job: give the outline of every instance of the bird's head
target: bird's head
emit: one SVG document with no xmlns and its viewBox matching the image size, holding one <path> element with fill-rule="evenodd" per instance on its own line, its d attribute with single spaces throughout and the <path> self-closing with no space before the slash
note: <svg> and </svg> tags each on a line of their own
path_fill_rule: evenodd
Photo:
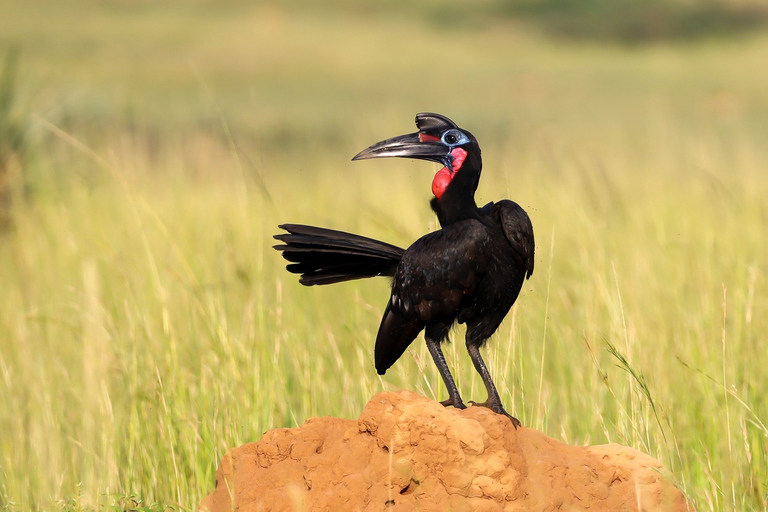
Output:
<svg viewBox="0 0 768 512">
<path fill-rule="evenodd" d="M 371 146 L 354 156 L 352 160 L 357 160 L 386 157 L 401 157 L 428 160 L 444 165 L 435 175 L 432 185 L 432 191 L 436 198 L 440 199 L 447 188 L 462 169 L 471 169 L 476 176 L 472 176 L 475 188 L 481 165 L 480 148 L 474 136 L 469 132 L 460 128 L 447 117 L 434 113 L 419 113 L 416 117 L 417 132 L 386 139 Z"/>
</svg>

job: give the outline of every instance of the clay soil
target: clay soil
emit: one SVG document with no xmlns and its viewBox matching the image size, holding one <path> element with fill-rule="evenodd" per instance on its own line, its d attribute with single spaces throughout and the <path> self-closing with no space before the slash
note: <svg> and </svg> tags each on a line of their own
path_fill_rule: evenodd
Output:
<svg viewBox="0 0 768 512">
<path fill-rule="evenodd" d="M 658 460 L 622 445 L 570 446 L 526 427 L 515 429 L 507 418 L 477 406 L 458 411 L 408 391 L 379 393 L 373 397 L 358 420 L 327 417 L 310 419 L 299 428 L 270 430 L 258 441 L 234 449 L 225 455 L 218 470 L 215 491 L 203 500 L 199 509 L 212 512 L 301 511 L 586 511 L 693 511 L 682 493 L 665 477 L 666 470 Z"/>
</svg>

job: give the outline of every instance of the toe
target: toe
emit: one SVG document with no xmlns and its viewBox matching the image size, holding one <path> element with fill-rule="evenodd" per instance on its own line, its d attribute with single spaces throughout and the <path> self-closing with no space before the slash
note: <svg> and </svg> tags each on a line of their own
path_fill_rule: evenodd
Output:
<svg viewBox="0 0 768 512">
<path fill-rule="evenodd" d="M 454 400 L 449 398 L 440 402 L 444 407 L 453 407 L 459 409 L 466 409 L 466 405 L 459 399 L 460 400 Z"/>
</svg>

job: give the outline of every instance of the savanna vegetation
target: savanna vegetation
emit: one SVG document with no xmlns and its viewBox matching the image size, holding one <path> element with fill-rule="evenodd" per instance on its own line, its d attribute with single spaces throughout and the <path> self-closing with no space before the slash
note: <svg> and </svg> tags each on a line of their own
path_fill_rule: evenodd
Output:
<svg viewBox="0 0 768 512">
<path fill-rule="evenodd" d="M 768 379 L 764 359 L 768 328 L 768 46 L 760 7 L 744 2 L 653 2 L 665 28 L 625 38 L 618 11 L 595 0 L 583 3 L 544 1 L 521 4 L 440 2 L 367 6 L 346 2 L 312 3 L 27 0 L 0 3 L 0 325 L 0 510 L 192 510 L 213 486 L 217 462 L 230 447 L 258 439 L 268 428 L 296 426 L 317 415 L 356 417 L 374 392 L 408 387 L 435 399 L 446 395 L 423 343 L 416 343 L 382 379 L 372 369 L 373 340 L 388 292 L 385 279 L 307 289 L 286 272 L 271 238 L 279 222 L 305 222 L 361 233 L 405 246 L 437 225 L 428 205 L 432 167 L 421 161 L 350 162 L 351 156 L 374 141 L 412 130 L 416 111 L 440 111 L 472 131 L 482 143 L 485 166 L 477 201 L 513 198 L 529 211 L 538 241 L 535 273 L 486 353 L 506 406 L 526 425 L 573 444 L 620 442 L 659 457 L 700 511 L 768 509 Z M 465 353 L 460 328 L 446 354 L 466 399 L 484 399 L 483 388 Z M 747 23 L 738 15 L 718 17 L 717 28 L 684 31 L 678 20 L 707 19 L 707 9 L 752 13 Z M 568 9 L 577 28 L 558 30 Z"/>
</svg>

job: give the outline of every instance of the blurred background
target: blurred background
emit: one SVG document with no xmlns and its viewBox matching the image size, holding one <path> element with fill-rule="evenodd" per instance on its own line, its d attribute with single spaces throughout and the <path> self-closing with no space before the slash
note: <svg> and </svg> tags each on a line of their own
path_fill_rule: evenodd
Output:
<svg viewBox="0 0 768 512">
<path fill-rule="evenodd" d="M 374 392 L 405 388 L 442 400 L 446 393 L 422 343 L 417 342 L 383 379 L 372 368 L 373 341 L 388 294 L 386 280 L 306 289 L 287 273 L 270 239 L 280 222 L 310 223 L 372 236 L 403 246 L 437 226 L 428 205 L 433 165 L 410 161 L 350 162 L 352 156 L 375 141 L 413 131 L 413 117 L 420 110 L 444 113 L 479 138 L 485 162 L 477 203 L 510 197 L 530 212 L 537 236 L 536 272 L 486 353 L 507 409 L 527 425 L 571 444 L 620 442 L 660 458 L 699 510 L 765 510 L 768 505 L 768 380 L 763 361 L 768 323 L 768 5 L 758 0 L 504 0 L 407 2 L 186 0 L 6 0 L 0 11 L 0 510 L 192 510 L 213 487 L 217 464 L 228 448 L 256 440 L 269 428 L 298 426 L 313 415 L 357 417 Z M 484 399 L 482 384 L 471 369 L 458 328 L 447 355 L 465 399 Z"/>
</svg>

